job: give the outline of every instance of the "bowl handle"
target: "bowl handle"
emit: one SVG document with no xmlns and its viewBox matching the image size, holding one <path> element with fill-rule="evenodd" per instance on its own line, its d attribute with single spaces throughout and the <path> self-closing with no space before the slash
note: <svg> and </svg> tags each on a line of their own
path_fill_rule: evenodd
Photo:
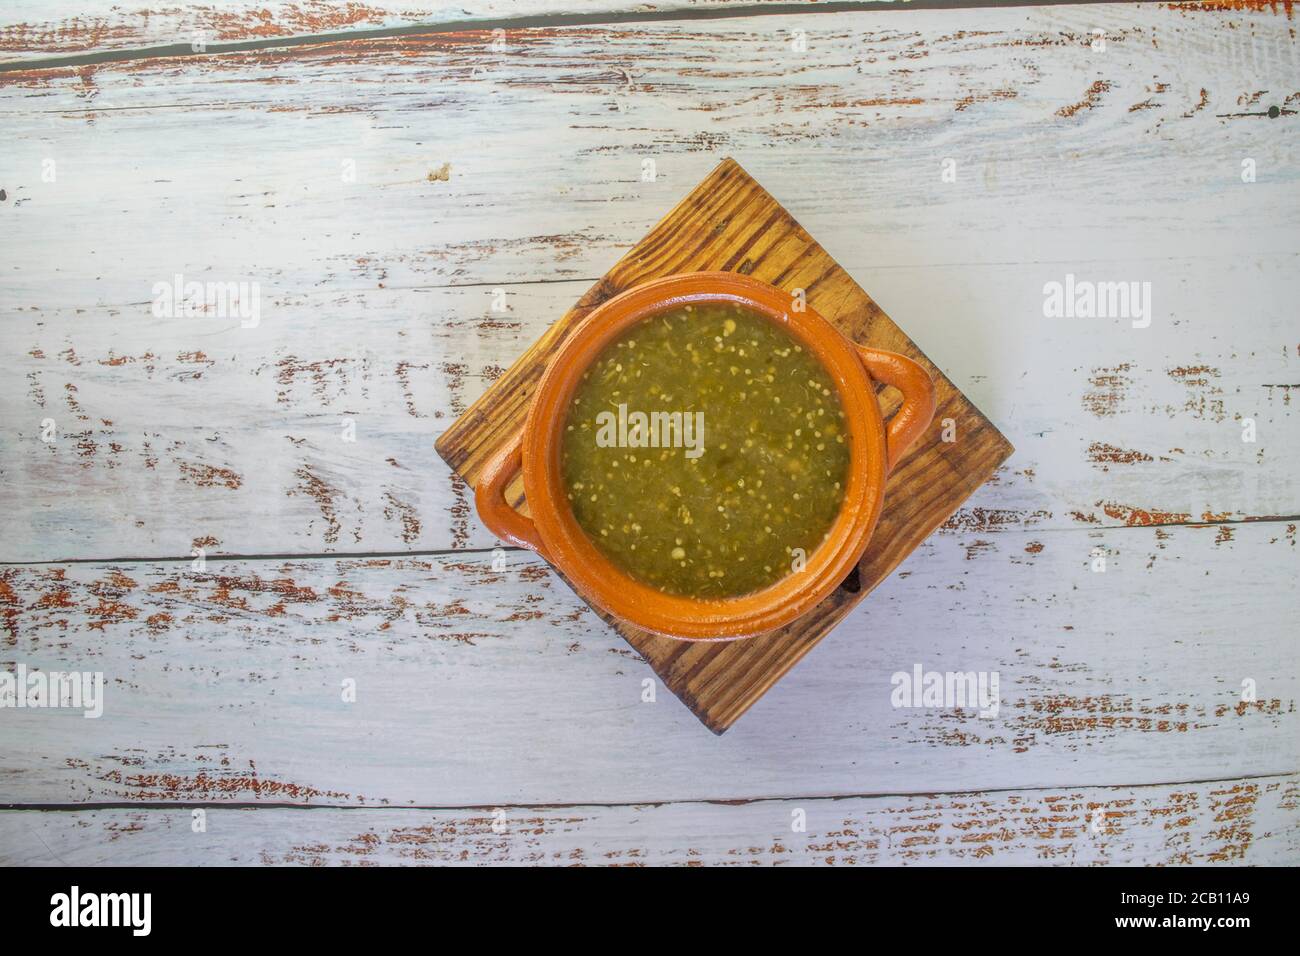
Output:
<svg viewBox="0 0 1300 956">
<path fill-rule="evenodd" d="M 892 472 L 899 460 L 929 426 L 934 416 L 936 404 L 935 387 L 930 375 L 916 362 L 900 354 L 854 344 L 871 378 L 900 389 L 904 402 L 887 424 L 887 470 Z"/>
<path fill-rule="evenodd" d="M 534 522 L 511 506 L 504 498 L 505 488 L 522 467 L 522 447 L 523 437 L 521 433 L 486 464 L 475 491 L 476 508 L 483 523 L 501 539 L 532 550 L 545 558 L 545 554 Z"/>
</svg>

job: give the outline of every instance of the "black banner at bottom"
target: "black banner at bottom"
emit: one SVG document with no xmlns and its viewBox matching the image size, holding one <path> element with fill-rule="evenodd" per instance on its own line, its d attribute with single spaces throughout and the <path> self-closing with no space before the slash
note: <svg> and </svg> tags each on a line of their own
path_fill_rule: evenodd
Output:
<svg viewBox="0 0 1300 956">
<path fill-rule="evenodd" d="M 76 936 L 78 944 L 97 936 L 128 942 L 151 940 L 201 940 L 205 931 L 236 925 L 255 930 L 257 942 L 342 943 L 353 937 L 372 940 L 375 929 L 438 925 L 445 932 L 459 919 L 493 932 L 539 932 L 549 920 L 591 920 L 593 930 L 615 918 L 629 919 L 628 930 L 662 930 L 681 919 L 718 921 L 729 937 L 744 937 L 749 926 L 762 938 L 775 931 L 807 932 L 810 921 L 859 933 L 913 927 L 924 935 L 994 928 L 1068 940 L 1124 937 L 1181 940 L 1192 934 L 1229 945 L 1256 930 L 1278 931 L 1291 921 L 1283 915 L 1281 882 L 1292 874 L 1270 869 L 970 868 L 956 869 L 570 869 L 554 872 L 520 869 L 57 869 L 9 870 L 5 894 L 6 940 L 12 942 L 30 935 Z"/>
</svg>

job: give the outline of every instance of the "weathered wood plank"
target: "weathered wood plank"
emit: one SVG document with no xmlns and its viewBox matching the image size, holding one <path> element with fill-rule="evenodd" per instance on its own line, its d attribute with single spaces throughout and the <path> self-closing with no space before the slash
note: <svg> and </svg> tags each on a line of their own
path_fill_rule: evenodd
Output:
<svg viewBox="0 0 1300 956">
<path fill-rule="evenodd" d="M 727 150 L 734 151 L 1010 437 L 1020 456 L 960 520 L 980 530 L 1297 514 L 1294 389 L 1300 353 L 1290 318 L 1300 202 L 1292 121 L 1295 47 L 1285 15 L 1111 6 L 818 18 L 796 73 L 780 60 L 790 17 L 628 29 L 519 32 L 516 52 L 490 59 L 466 40 L 415 38 L 213 58 L 198 64 L 137 64 L 0 76 L 10 148 L 0 156 L 8 244 L 0 333 L 13 361 L 0 374 L 4 479 L 0 559 L 185 555 L 196 539 L 233 554 L 490 546 L 462 495 L 426 453 L 439 421 L 465 404 Z M 1093 281 L 1150 280 L 1156 316 L 1147 330 L 1117 320 L 1044 319 L 1042 286 L 1071 274 Z M 186 279 L 259 282 L 263 320 L 252 330 L 226 318 L 156 319 L 149 313 L 154 285 Z M 1108 29 L 1105 54 L 1083 43 L 1099 15 Z M 38 441 L 46 417 L 66 440 L 51 447 Z M 1240 418 L 1256 419 L 1260 441 L 1242 444 Z M 942 158 L 958 158 L 957 183 L 940 181 Z M 1257 160 L 1258 182 L 1240 182 L 1242 158 Z M 490 312 L 494 288 L 505 288 L 509 314 Z M 357 422 L 357 444 L 341 441 L 342 418 Z M 656 182 L 641 182 L 642 159 L 656 160 Z M 1224 335 L 1223 314 L 1250 316 Z M 55 160 L 55 182 L 41 182 L 44 159 Z M 346 160 L 356 162 L 357 182 L 341 181 Z M 571 277 L 571 285 L 511 284 Z M 167 520 L 142 503 L 166 503 Z"/>
<path fill-rule="evenodd" d="M 643 16 L 713 14 L 739 8 L 751 10 L 783 3 L 790 6 L 790 0 L 659 0 L 652 4 L 627 0 L 465 0 L 455 3 L 414 3 L 407 0 L 336 3 L 325 0 L 210 0 L 149 7 L 141 2 L 124 4 L 117 0 L 81 0 L 77 3 L 43 0 L 9 0 L 0 10 L 0 63 L 44 56 L 80 54 L 201 42 L 211 44 L 297 36 L 308 36 L 513 18 L 561 18 L 574 15 L 618 18 L 632 14 Z M 878 4 L 905 3 L 909 0 L 866 0 Z"/>
<path fill-rule="evenodd" d="M 5 325 L 5 338 L 21 352 L 0 375 L 6 429 L 0 443 L 7 494 L 22 502 L 0 520 L 1 556 L 188 555 L 193 547 L 230 553 L 421 550 L 493 545 L 493 538 L 477 524 L 462 485 L 433 454 L 433 439 L 498 374 L 503 353 L 523 350 L 578 288 L 565 284 L 509 287 L 507 313 L 491 312 L 492 289 L 382 290 L 342 296 L 303 295 L 276 308 L 277 317 L 256 330 L 221 321 L 128 316 L 117 310 L 100 322 L 75 314 L 27 314 Z M 42 422 L 54 425 L 54 442 L 40 441 Z"/>
<path fill-rule="evenodd" d="M 451 21 L 502 16 L 517 6 L 542 12 L 583 6 L 581 1 L 566 3 L 531 0 L 525 5 L 495 0 L 478 0 L 452 5 L 436 3 L 337 3 L 326 0 L 273 0 L 256 4 L 242 0 L 213 0 L 201 3 L 178 3 L 162 6 L 116 0 L 86 0 L 73 4 L 19 0 L 6 3 L 0 16 L 0 56 L 6 61 L 203 41 L 210 43 L 403 26 L 424 21 Z"/>
<path fill-rule="evenodd" d="M 737 804 L 685 803 L 630 806 L 508 807 L 429 810 L 360 809 L 210 808 L 204 811 L 202 832 L 196 833 L 192 809 L 99 809 L 76 811 L 0 811 L 0 864 L 5 865 L 611 865 L 1295 865 L 1300 856 L 1300 785 L 1296 775 L 1143 787 L 1079 787 L 1054 790 L 823 799 L 811 797 Z M 805 829 L 793 829 L 801 814 Z"/>
<path fill-rule="evenodd" d="M 11 141 L 3 174 L 30 240 L 17 263 L 38 263 L 57 238 L 66 262 L 96 262 L 93 281 L 62 294 L 81 305 L 147 301 L 149 282 L 173 272 L 262 279 L 268 291 L 596 277 L 727 151 L 742 161 L 776 195 L 791 202 L 847 267 L 1033 261 L 1066 264 L 1181 254 L 1208 255 L 1230 239 L 1238 255 L 1294 251 L 1296 140 L 1284 132 L 1295 109 L 1295 44 L 1285 17 L 1260 14 L 1203 15 L 1142 5 L 722 21 L 623 28 L 518 31 L 512 52 L 488 56 L 473 36 L 408 37 L 177 62 L 22 72 L 0 76 Z M 65 288 L 67 276 L 24 267 L 15 281 L 15 305 L 37 304 L 29 292 Z M 122 235 L 120 216 L 148 211 L 158 220 L 149 234 Z M 808 50 L 795 54 L 785 38 L 791 28 L 812 22 Z M 45 158 L 65 160 L 57 184 L 40 181 Z M 1105 53 L 1086 43 L 1099 17 L 1108 33 Z M 1258 181 L 1243 189 L 1241 159 L 1256 159 Z M 199 132 L 220 128 L 226 149 L 213 152 Z M 943 159 L 957 160 L 957 182 L 941 181 Z M 643 158 L 656 160 L 656 181 L 641 182 Z M 107 136 L 114 148 L 90 154 L 84 146 Z M 195 236 L 195 221 L 227 227 Z M 341 178 L 347 160 L 356 162 L 354 183 Z M 62 228 L 76 207 L 78 228 Z"/>
<path fill-rule="evenodd" d="M 439 806 L 736 799 L 807 793 L 823 795 L 1064 786 L 1169 782 L 1292 772 L 1300 765 L 1295 641 L 1296 525 L 1273 522 L 1247 525 L 939 535 L 931 539 L 721 740 L 712 736 L 660 686 L 654 703 L 642 700 L 651 671 L 539 562 L 513 551 L 494 572 L 491 553 L 415 559 L 210 561 L 200 574 L 186 563 L 12 567 L 2 570 L 0 667 L 102 671 L 108 687 L 103 717 L 90 721 L 68 710 L 0 709 L 0 728 L 11 745 L 0 749 L 0 803 L 235 802 Z M 893 673 L 932 670 L 998 672 L 999 713 L 981 718 L 974 709 L 893 707 Z M 356 703 L 342 701 L 344 680 L 356 681 Z M 1241 701 L 1245 680 L 1255 681 L 1256 701 Z M 1103 574 L 1091 571 L 1094 549 L 1107 560 Z"/>
<path fill-rule="evenodd" d="M 225 43 L 458 24 L 473 28 L 473 21 L 494 22 L 500 18 L 549 19 L 561 24 L 568 17 L 599 17 L 614 21 L 629 18 L 657 19 L 663 17 L 713 16 L 795 5 L 789 0 L 660 0 L 652 5 L 628 0 L 464 0 L 453 5 L 378 0 L 341 4 L 320 0 L 209 0 L 199 3 L 175 3 L 164 7 L 124 4 L 114 0 L 82 0 L 76 4 L 53 0 L 9 0 L 0 11 L 0 64 L 37 58 L 184 45 Z M 1277 0 L 1188 0 L 1164 5 L 1188 13 L 1252 15 L 1267 12 L 1293 19 L 1292 7 Z M 858 5 L 867 8 L 964 6 L 964 0 L 860 0 Z M 803 13 L 844 15 L 846 3 L 834 10 L 818 9 L 814 0 L 804 5 Z M 980 6 L 995 7 L 1002 3 L 1024 5 L 1027 0 L 986 0 Z M 1116 0 L 1078 0 L 1081 5 Z"/>
<path fill-rule="evenodd" d="M 210 318 L 157 319 L 114 308 L 96 320 L 69 308 L 11 314 L 0 326 L 11 359 L 0 369 L 0 502 L 0 560 L 187 556 L 193 546 L 234 554 L 433 550 L 496 545 L 472 511 L 467 491 L 433 455 L 432 442 L 586 287 L 576 282 L 502 286 L 507 312 L 494 313 L 492 287 L 361 291 L 288 298 L 257 330 Z M 1300 296 L 1300 273 L 1291 254 L 1210 268 L 1194 258 L 1153 263 L 1146 273 L 1169 288 L 1181 325 L 1165 334 L 1036 317 L 1031 313 L 1045 269 L 1035 265 L 869 270 L 859 279 L 884 304 L 904 310 L 908 332 L 1006 433 L 1018 452 L 994 484 L 980 490 L 952 525 L 980 531 L 1240 519 L 1300 513 L 1296 386 L 1300 363 L 1287 304 Z M 1239 293 L 1254 318 L 1225 339 L 1215 317 Z M 1256 421 L 1257 442 L 1243 443 L 1240 418 Z M 40 440 L 45 421 L 53 422 L 54 442 Z M 1123 267 L 1110 260 L 1097 267 L 1104 274 Z"/>
</svg>

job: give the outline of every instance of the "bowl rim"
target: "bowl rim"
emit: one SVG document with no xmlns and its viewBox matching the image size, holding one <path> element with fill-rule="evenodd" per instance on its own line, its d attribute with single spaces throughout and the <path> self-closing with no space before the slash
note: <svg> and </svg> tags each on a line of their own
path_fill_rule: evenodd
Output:
<svg viewBox="0 0 1300 956">
<path fill-rule="evenodd" d="M 857 565 L 879 518 L 883 504 L 887 457 L 884 423 L 872 379 L 854 346 L 836 327 L 809 306 L 796 312 L 792 295 L 772 285 L 734 272 L 701 272 L 671 276 L 639 284 L 600 304 L 567 335 L 547 365 L 530 403 L 522 446 L 523 483 L 531 515 L 549 559 L 580 594 L 601 610 L 651 632 L 687 640 L 729 640 L 765 632 L 792 622 L 825 599 Z M 569 506 L 560 468 L 560 452 L 569 403 L 582 375 L 607 344 L 632 325 L 669 308 L 717 300 L 739 303 L 781 325 L 814 353 L 835 383 L 844 412 L 851 446 L 848 479 L 840 509 L 822 542 L 807 557 L 805 566 L 756 591 L 729 598 L 699 599 L 664 592 L 631 576 L 603 554 L 580 527 Z"/>
</svg>

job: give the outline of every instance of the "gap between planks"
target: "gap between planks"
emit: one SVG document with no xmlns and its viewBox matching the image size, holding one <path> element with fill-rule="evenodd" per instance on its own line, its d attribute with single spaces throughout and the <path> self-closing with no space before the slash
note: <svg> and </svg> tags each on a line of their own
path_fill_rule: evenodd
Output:
<svg viewBox="0 0 1300 956">
<path fill-rule="evenodd" d="M 498 550 L 508 553 L 536 554 L 529 549 L 503 544 L 493 548 L 475 548 L 404 551 L 268 553 L 258 554 L 218 553 L 204 556 L 207 561 L 268 561 L 332 560 L 345 561 L 376 559 L 413 559 L 491 554 Z M 1148 528 L 1175 528 L 1180 527 L 1203 528 L 1239 525 L 1300 522 L 1300 514 L 1237 518 L 1214 521 L 1180 521 L 1152 522 L 1147 524 L 1083 525 L 1076 527 L 983 529 L 978 533 L 991 535 L 1019 533 L 1036 536 L 1065 533 L 1090 533 L 1126 531 Z M 70 558 L 23 561 L 0 560 L 0 567 L 37 567 L 67 565 L 162 564 L 191 562 L 194 556 L 133 556 L 102 558 Z M 935 534 L 963 533 L 963 528 L 949 531 L 941 530 Z"/>
<path fill-rule="evenodd" d="M 992 796 L 1005 793 L 1055 793 L 1086 788 L 1104 790 L 1138 790 L 1165 787 L 1187 787 L 1269 780 L 1286 780 L 1300 775 L 1299 769 L 1288 772 L 1244 775 L 1232 777 L 1134 783 L 1084 783 L 1044 786 L 1016 786 L 968 790 L 894 791 L 828 794 L 802 794 L 736 798 L 630 801 L 585 801 L 546 803 L 439 805 L 353 804 L 237 801 L 115 801 L 76 803 L 0 803 L 0 812 L 91 812 L 109 810 L 274 809 L 314 810 L 449 812 L 507 810 L 561 810 L 688 806 L 743 806 L 794 801 L 821 802 L 926 798 Z"/>
<path fill-rule="evenodd" d="M 554 14 L 422 23 L 397 26 L 208 43 L 202 52 L 193 51 L 191 44 L 182 43 L 0 62 L 0 74 L 22 70 L 75 67 L 146 59 L 197 58 L 220 54 L 426 34 L 455 34 L 489 32 L 496 30 L 519 30 L 764 17 L 960 9 L 1105 5 L 1132 5 L 1132 0 L 896 0 L 847 0 L 823 3 L 751 3 L 705 8 Z"/>
</svg>

